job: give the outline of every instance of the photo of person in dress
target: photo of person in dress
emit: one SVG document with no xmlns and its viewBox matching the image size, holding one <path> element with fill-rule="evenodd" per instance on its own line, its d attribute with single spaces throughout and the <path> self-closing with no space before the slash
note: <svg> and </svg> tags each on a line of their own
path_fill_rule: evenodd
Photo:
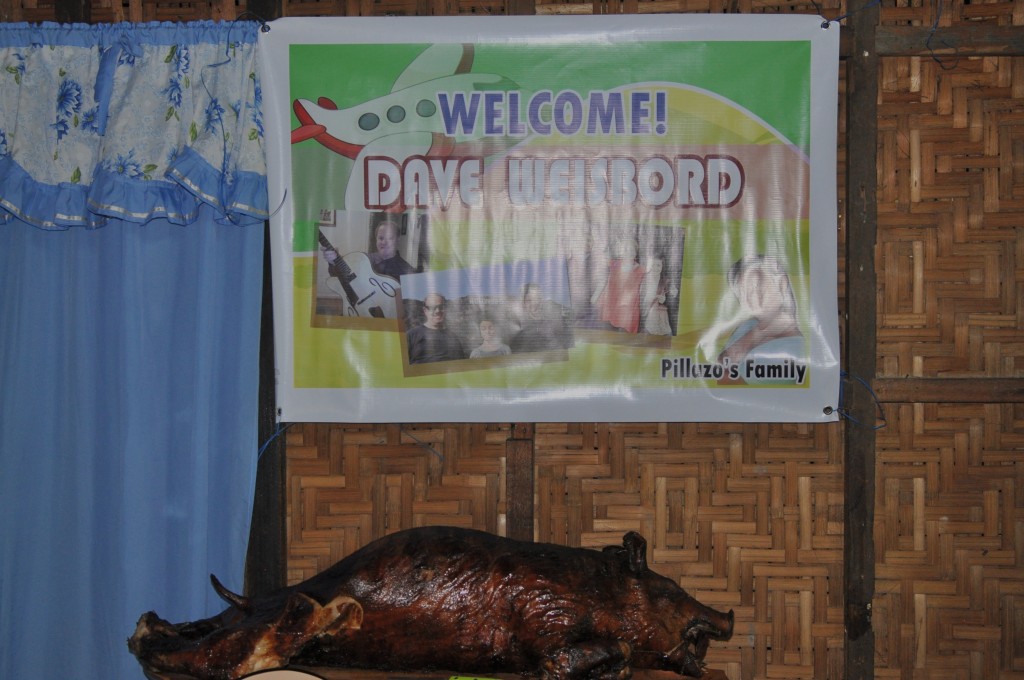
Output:
<svg viewBox="0 0 1024 680">
<path fill-rule="evenodd" d="M 607 323 L 614 328 L 634 334 L 639 330 L 640 318 L 640 289 L 646 274 L 644 267 L 637 261 L 637 244 L 631 237 L 620 237 L 613 245 L 613 259 L 609 262 L 606 274 L 593 296 L 592 301 L 596 308 L 599 320 Z"/>
<path fill-rule="evenodd" d="M 685 230 L 676 224 L 641 223 L 616 226 L 595 223 L 587 225 L 567 225 L 559 242 L 569 271 L 573 311 L 572 326 L 585 331 L 590 342 L 663 344 L 676 334 Z M 638 337 L 617 337 L 613 334 Z"/>
<path fill-rule="evenodd" d="M 642 298 L 644 311 L 643 318 L 643 329 L 645 333 L 652 335 L 672 335 L 672 330 L 669 318 L 669 311 L 666 303 L 668 291 L 668 285 L 663 272 L 663 260 L 659 257 L 653 257 L 648 265 Z"/>
</svg>

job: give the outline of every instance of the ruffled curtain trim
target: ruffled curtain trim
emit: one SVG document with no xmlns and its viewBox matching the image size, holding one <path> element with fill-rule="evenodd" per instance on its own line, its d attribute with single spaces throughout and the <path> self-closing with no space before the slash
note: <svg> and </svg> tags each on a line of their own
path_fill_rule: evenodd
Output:
<svg viewBox="0 0 1024 680">
<path fill-rule="evenodd" d="M 142 223 L 158 217 L 182 225 L 195 221 L 201 203 L 215 207 L 222 223 L 242 225 L 264 222 L 268 215 L 260 87 L 256 64 L 256 37 L 259 25 L 254 22 L 163 23 L 89 25 L 11 24 L 0 27 L 0 223 L 18 219 L 44 229 L 97 228 L 114 219 Z"/>
</svg>

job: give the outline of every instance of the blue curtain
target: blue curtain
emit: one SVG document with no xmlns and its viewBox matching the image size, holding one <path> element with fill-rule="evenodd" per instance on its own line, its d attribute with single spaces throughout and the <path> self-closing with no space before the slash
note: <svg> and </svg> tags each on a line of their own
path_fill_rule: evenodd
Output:
<svg viewBox="0 0 1024 680">
<path fill-rule="evenodd" d="M 259 322 L 266 190 L 257 80 L 254 73 L 255 25 L 202 23 L 178 25 L 0 26 L 0 632 L 0 678 L 143 678 L 125 643 L 141 613 L 151 609 L 172 622 L 205 617 L 223 608 L 209 586 L 208 575 L 215 572 L 230 589 L 241 590 L 255 475 Z"/>
</svg>

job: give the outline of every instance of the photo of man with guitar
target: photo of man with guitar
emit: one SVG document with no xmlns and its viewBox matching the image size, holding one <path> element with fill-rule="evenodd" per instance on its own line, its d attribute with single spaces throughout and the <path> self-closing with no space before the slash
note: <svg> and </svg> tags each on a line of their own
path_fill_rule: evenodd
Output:
<svg viewBox="0 0 1024 680">
<path fill-rule="evenodd" d="M 402 215 L 385 213 L 371 213 L 370 219 L 373 249 L 370 253 L 355 251 L 342 254 L 325 235 L 322 227 L 318 231 L 318 240 L 328 273 L 327 287 L 343 298 L 343 316 L 385 319 L 397 318 L 396 296 L 400 288 L 400 276 L 418 272 L 417 268 L 408 263 L 401 255 L 398 248 L 402 232 Z"/>
</svg>

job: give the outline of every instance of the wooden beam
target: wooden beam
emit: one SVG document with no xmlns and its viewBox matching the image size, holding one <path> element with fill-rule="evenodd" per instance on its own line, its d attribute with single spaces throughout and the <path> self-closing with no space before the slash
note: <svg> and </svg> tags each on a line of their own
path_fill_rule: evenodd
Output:
<svg viewBox="0 0 1024 680">
<path fill-rule="evenodd" d="M 1016 378 L 885 378 L 873 380 L 872 387 L 879 401 L 883 403 L 1024 403 L 1024 379 Z"/>
<path fill-rule="evenodd" d="M 515 423 L 512 428 L 512 435 L 506 442 L 506 537 L 519 540 L 534 541 L 534 425 L 525 423 Z"/>
<path fill-rule="evenodd" d="M 877 26 L 875 38 L 875 52 L 882 57 L 903 56 L 931 56 L 947 58 L 978 56 L 1024 56 L 1024 30 L 1019 26 L 965 25 L 938 28 L 933 31 L 930 27 L 912 26 Z"/>
<path fill-rule="evenodd" d="M 264 222 L 263 275 L 259 359 L 258 412 L 257 422 L 258 442 L 263 449 L 258 461 L 249 541 L 246 555 L 244 588 L 247 595 L 266 593 L 285 586 L 287 581 L 286 489 L 286 449 L 283 436 L 278 431 L 276 396 L 276 383 L 271 255 L 271 237 L 269 223 Z M 248 0 L 245 10 L 263 21 L 268 21 L 281 17 L 283 0 Z"/>
<path fill-rule="evenodd" d="M 879 6 L 867 4 L 848 19 L 853 35 L 853 48 L 847 64 L 847 147 L 846 320 L 845 344 L 847 369 L 850 374 L 870 381 L 876 373 L 876 277 L 874 255 L 877 232 L 877 106 L 879 58 L 874 45 L 879 16 Z M 852 390 L 847 407 L 853 420 L 846 422 L 844 432 L 844 619 L 846 635 L 844 648 L 845 680 L 871 680 L 874 676 L 874 640 L 871 621 L 871 607 L 875 583 L 873 537 L 876 431 L 853 423 L 874 423 L 876 406 L 868 390 Z"/>
<path fill-rule="evenodd" d="M 1008 26 L 1002 27 L 985 24 L 963 25 L 941 28 L 934 31 L 930 27 L 908 26 L 877 26 L 875 38 L 875 55 L 882 57 L 932 57 L 946 61 L 957 57 L 1004 56 L 1024 56 L 1024 33 L 1019 26 Z M 854 35 L 850 26 L 842 26 L 840 37 L 840 58 L 847 59 L 852 56 L 854 48 Z"/>
</svg>

